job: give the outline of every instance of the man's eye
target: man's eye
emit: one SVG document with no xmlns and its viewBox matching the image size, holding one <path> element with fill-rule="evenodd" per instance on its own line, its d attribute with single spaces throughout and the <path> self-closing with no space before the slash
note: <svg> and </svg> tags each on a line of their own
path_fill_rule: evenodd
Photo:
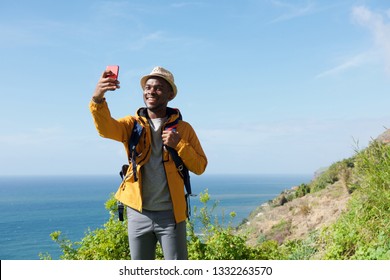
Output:
<svg viewBox="0 0 390 280">
<path fill-rule="evenodd" d="M 144 89 L 146 91 L 152 90 L 153 89 L 158 92 L 161 92 L 165 89 L 161 86 L 145 86 Z"/>
</svg>

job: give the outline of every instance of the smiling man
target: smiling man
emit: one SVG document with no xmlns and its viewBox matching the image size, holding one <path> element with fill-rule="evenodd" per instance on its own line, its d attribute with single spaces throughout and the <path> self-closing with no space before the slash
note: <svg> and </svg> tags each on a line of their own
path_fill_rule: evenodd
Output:
<svg viewBox="0 0 390 280">
<path fill-rule="evenodd" d="M 97 131 L 103 137 L 112 139 L 123 143 L 129 158 L 129 166 L 126 175 L 115 196 L 121 202 L 127 206 L 127 216 L 130 252 L 133 260 L 154 259 L 157 241 L 161 244 L 165 259 L 188 259 L 186 239 L 186 220 L 188 216 L 187 205 L 184 189 L 184 182 L 168 149 L 174 149 L 183 162 L 186 168 L 196 174 L 202 174 L 207 166 L 207 159 L 195 132 L 189 123 L 182 121 L 179 110 L 168 107 L 168 102 L 174 99 L 177 93 L 177 89 L 172 73 L 161 67 L 155 67 L 150 74 L 141 78 L 141 86 L 143 90 L 143 98 L 146 107 L 140 108 L 134 116 L 129 116 L 119 119 L 112 119 L 105 97 L 106 91 L 116 91 L 119 87 L 119 81 L 112 78 L 109 70 L 104 71 L 98 82 L 90 104 L 90 108 Z M 140 139 L 133 153 L 128 144 L 133 132 L 139 126 L 141 130 Z"/>
</svg>

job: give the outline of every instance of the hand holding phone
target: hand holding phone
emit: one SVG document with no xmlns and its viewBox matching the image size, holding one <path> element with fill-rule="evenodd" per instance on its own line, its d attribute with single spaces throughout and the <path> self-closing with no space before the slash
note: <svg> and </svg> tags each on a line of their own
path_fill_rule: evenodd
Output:
<svg viewBox="0 0 390 280">
<path fill-rule="evenodd" d="M 119 71 L 119 66 L 117 65 L 110 65 L 106 67 L 107 72 L 108 71 L 111 71 L 112 75 L 111 73 L 108 77 L 112 78 L 116 80 L 118 79 Z"/>
<path fill-rule="evenodd" d="M 115 91 L 115 90 L 120 88 L 120 82 L 118 81 L 119 67 L 120 66 L 114 65 L 110 65 L 106 67 L 106 69 L 102 74 L 98 82 L 94 92 L 92 98 L 95 103 L 99 103 L 103 102 L 105 94 L 108 91 Z M 106 78 L 111 78 L 115 81 L 109 80 Z"/>
</svg>

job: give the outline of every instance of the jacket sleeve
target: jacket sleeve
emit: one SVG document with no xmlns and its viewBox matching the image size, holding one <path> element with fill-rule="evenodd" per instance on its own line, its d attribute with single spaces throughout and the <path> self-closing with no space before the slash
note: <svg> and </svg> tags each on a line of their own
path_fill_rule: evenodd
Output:
<svg viewBox="0 0 390 280">
<path fill-rule="evenodd" d="M 179 134 L 180 132 L 182 138 L 176 147 L 178 154 L 182 159 L 187 168 L 192 172 L 198 175 L 202 174 L 205 170 L 208 162 L 205 154 L 198 138 L 194 130 L 191 125 L 185 122 L 181 122 L 186 126 L 181 132 L 178 127 Z"/>
<path fill-rule="evenodd" d="M 133 124 L 133 120 L 131 117 L 127 117 L 117 120 L 111 117 L 111 113 L 110 112 L 106 100 L 102 103 L 98 104 L 92 101 L 89 103 L 89 108 L 93 118 L 95 126 L 100 136 L 122 142 L 124 142 L 128 140 Z"/>
</svg>

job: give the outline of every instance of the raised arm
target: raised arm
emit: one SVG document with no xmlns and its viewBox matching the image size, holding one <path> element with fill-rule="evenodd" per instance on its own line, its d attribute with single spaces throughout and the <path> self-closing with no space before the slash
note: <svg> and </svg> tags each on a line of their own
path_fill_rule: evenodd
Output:
<svg viewBox="0 0 390 280">
<path fill-rule="evenodd" d="M 106 69 L 102 74 L 98 82 L 95 90 L 92 96 L 92 99 L 89 105 L 90 110 L 94 121 L 95 126 L 100 136 L 118 141 L 123 142 L 127 140 L 133 124 L 132 118 L 128 117 L 116 120 L 117 119 L 112 118 L 106 101 L 105 100 L 105 95 L 107 91 L 113 91 L 120 88 L 119 81 L 109 77 L 112 72 Z"/>
</svg>

